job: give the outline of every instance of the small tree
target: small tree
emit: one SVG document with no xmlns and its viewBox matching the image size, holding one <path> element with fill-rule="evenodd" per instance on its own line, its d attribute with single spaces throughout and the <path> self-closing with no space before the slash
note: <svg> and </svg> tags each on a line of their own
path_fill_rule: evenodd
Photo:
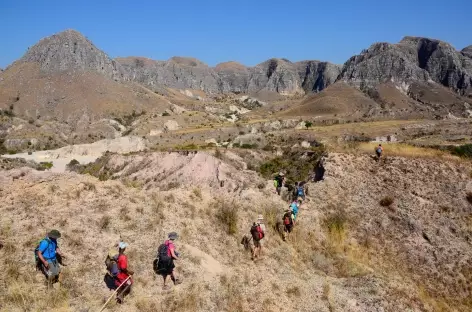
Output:
<svg viewBox="0 0 472 312">
<path fill-rule="evenodd" d="M 307 129 L 313 126 L 313 123 L 309 121 L 305 121 L 305 126 Z"/>
</svg>

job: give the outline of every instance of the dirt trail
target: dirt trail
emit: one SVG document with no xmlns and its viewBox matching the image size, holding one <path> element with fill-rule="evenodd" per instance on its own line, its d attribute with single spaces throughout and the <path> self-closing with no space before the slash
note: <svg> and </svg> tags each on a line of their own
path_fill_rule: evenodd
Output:
<svg viewBox="0 0 472 312">
<path fill-rule="evenodd" d="M 201 260 L 201 266 L 208 274 L 204 274 L 204 279 L 208 279 L 214 277 L 223 273 L 226 271 L 222 264 L 210 255 L 193 246 L 186 244 L 181 245 L 185 250 L 189 252 L 190 255 L 196 258 Z"/>
</svg>

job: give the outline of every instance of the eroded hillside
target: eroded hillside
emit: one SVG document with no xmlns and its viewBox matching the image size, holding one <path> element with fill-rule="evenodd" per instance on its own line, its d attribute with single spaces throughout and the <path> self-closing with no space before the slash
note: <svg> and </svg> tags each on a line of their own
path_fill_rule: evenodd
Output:
<svg viewBox="0 0 472 312">
<path fill-rule="evenodd" d="M 472 188 L 470 164 L 464 161 L 390 157 L 378 164 L 368 156 L 331 153 L 326 161 L 325 181 L 308 184 L 308 198 L 301 208 L 298 224 L 288 242 L 283 242 L 276 230 L 276 222 L 288 204 L 274 194 L 272 182 L 265 180 L 244 165 L 244 159 L 229 151 L 220 151 L 214 155 L 210 152 L 142 153 L 134 155 L 110 155 L 101 166 L 110 172 L 103 180 L 71 172 L 61 173 L 39 172 L 29 168 L 0 171 L 1 219 L 0 238 L 4 246 L 0 251 L 0 268 L 4 273 L 0 281 L 0 310 L 5 311 L 97 311 L 110 293 L 103 283 L 104 258 L 110 247 L 121 238 L 130 244 L 128 251 L 130 265 L 135 272 L 135 288 L 122 306 L 109 305 L 109 310 L 130 311 L 251 311 L 465 311 L 471 308 L 471 281 L 470 220 L 472 205 L 466 198 Z M 32 251 L 36 242 L 52 227 L 62 231 L 61 247 L 68 256 L 62 284 L 53 291 L 54 300 L 45 300 L 41 274 L 34 271 Z M 155 277 L 151 266 L 158 244 L 174 229 L 182 237 L 176 242 L 183 259 L 176 265 L 185 282 L 168 292 L 162 291 L 161 279 Z M 260 213 L 264 214 L 268 228 L 262 259 L 252 262 L 240 242 L 242 235 L 248 233 L 250 224 Z"/>
</svg>

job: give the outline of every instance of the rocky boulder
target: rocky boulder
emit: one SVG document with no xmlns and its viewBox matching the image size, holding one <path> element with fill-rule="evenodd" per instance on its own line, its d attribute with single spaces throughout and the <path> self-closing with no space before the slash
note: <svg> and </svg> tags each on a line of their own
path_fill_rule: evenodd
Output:
<svg viewBox="0 0 472 312">
<path fill-rule="evenodd" d="M 174 120 L 168 120 L 164 125 L 164 130 L 165 132 L 178 130 L 180 127 L 178 123 Z"/>
</svg>

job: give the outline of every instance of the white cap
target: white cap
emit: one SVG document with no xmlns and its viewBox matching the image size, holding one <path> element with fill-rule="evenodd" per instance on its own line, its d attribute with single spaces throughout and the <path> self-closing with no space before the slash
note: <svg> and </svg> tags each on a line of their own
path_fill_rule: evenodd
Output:
<svg viewBox="0 0 472 312">
<path fill-rule="evenodd" d="M 128 245 L 128 244 L 124 242 L 120 242 L 118 245 L 119 249 L 125 249 Z"/>
</svg>

